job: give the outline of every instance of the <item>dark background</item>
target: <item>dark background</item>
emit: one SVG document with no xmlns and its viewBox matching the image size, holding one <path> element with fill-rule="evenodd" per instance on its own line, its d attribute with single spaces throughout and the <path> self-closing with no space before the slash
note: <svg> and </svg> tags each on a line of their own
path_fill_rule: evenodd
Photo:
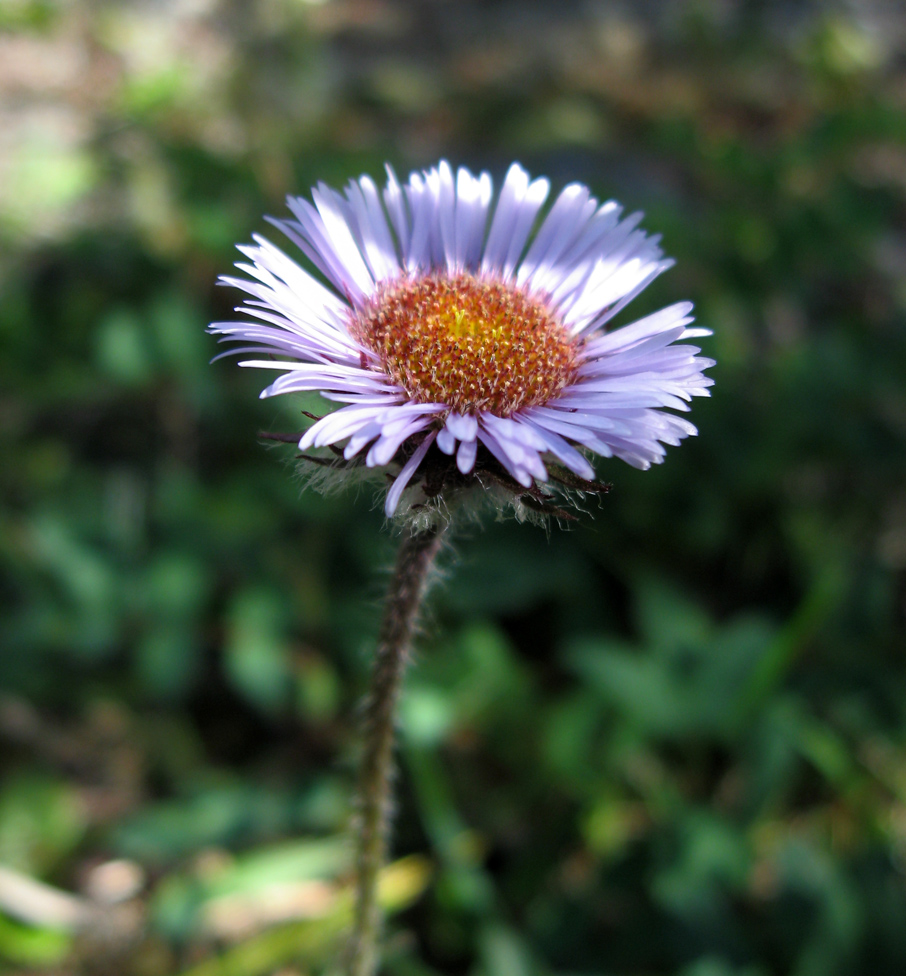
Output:
<svg viewBox="0 0 906 976">
<path fill-rule="evenodd" d="M 712 399 L 693 404 L 699 434 L 647 474 L 607 460 L 597 466 L 614 490 L 568 531 L 487 520 L 460 533 L 444 560 L 404 703 L 386 973 L 398 976 L 902 976 L 906 965 L 906 19 L 896 3 L 496 3 L 384 0 L 168 0 L 125 2 L 6 0 L 0 6 L 0 864 L 105 908 L 105 922 L 77 935 L 54 919 L 0 914 L 0 954 L 8 971 L 123 976 L 304 976 L 330 964 L 348 873 L 343 839 L 353 778 L 356 717 L 395 541 L 369 489 L 326 497 L 302 489 L 288 449 L 266 449 L 256 431 L 300 429 L 302 398 L 256 399 L 264 378 L 219 361 L 204 325 L 228 317 L 238 295 L 213 286 L 244 242 L 284 208 L 283 196 L 395 165 L 401 175 L 445 157 L 501 177 L 513 159 L 559 186 L 574 179 L 638 209 L 678 263 L 621 317 L 622 323 L 672 301 L 694 299 L 716 382 Z"/>
</svg>

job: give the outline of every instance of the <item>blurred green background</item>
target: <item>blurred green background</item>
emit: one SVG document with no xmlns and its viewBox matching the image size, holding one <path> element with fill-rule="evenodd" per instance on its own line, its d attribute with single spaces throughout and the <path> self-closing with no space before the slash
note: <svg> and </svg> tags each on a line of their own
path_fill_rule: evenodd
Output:
<svg viewBox="0 0 906 976">
<path fill-rule="evenodd" d="M 266 449 L 255 432 L 301 428 L 300 399 L 257 400 L 262 377 L 219 361 L 204 325 L 229 316 L 238 296 L 213 285 L 252 234 L 314 183 L 430 165 L 442 156 L 501 177 L 514 158 L 558 185 L 577 179 L 638 209 L 678 262 L 620 321 L 681 299 L 695 300 L 717 386 L 692 412 L 701 433 L 647 474 L 603 460 L 597 470 L 615 489 L 569 531 L 493 522 L 460 534 L 435 593 L 404 701 L 386 973 L 400 976 L 903 976 L 906 958 L 906 14 L 893 3 L 476 2 L 381 0 L 1 0 L 0 26 L 0 866 L 0 966 L 5 972 L 126 976 L 307 976 L 328 967 L 343 920 L 357 713 L 395 541 L 368 491 L 326 498 L 301 489 L 288 449 Z M 70 893 L 69 907 L 101 914 L 87 927 L 17 897 L 25 877 Z"/>
</svg>

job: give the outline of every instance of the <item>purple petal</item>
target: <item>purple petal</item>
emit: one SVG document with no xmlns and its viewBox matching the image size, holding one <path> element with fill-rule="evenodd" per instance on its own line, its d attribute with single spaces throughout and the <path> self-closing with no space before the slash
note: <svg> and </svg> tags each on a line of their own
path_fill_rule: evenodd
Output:
<svg viewBox="0 0 906 976">
<path fill-rule="evenodd" d="M 457 453 L 457 466 L 461 473 L 466 474 L 473 469 L 477 453 L 477 438 L 470 440 L 465 440 L 461 442 Z"/>
<path fill-rule="evenodd" d="M 435 438 L 436 434 L 432 431 L 428 434 L 403 467 L 397 476 L 388 492 L 385 504 L 385 512 L 387 517 L 391 517 L 397 508 L 402 493 L 424 457 Z"/>
</svg>

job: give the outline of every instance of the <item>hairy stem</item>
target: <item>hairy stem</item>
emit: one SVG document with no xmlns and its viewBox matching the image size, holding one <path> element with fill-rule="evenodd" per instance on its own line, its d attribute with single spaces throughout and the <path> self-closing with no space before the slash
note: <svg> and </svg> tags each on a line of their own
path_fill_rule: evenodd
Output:
<svg viewBox="0 0 906 976">
<path fill-rule="evenodd" d="M 408 536 L 401 544 L 386 600 L 378 647 L 372 671 L 370 688 L 364 711 L 364 748 L 359 775 L 356 832 L 356 876 L 354 925 L 347 956 L 346 976 L 373 976 L 379 963 L 378 942 L 381 926 L 381 915 L 377 897 L 378 875 L 385 861 L 392 808 L 391 779 L 396 708 L 403 676 L 409 659 L 413 635 L 428 576 L 441 545 L 444 528 L 442 524 Z"/>
</svg>

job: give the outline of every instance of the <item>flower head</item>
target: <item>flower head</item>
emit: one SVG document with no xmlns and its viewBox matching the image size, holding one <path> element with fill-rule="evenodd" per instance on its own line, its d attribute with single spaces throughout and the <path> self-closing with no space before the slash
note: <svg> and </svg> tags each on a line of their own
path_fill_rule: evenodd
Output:
<svg viewBox="0 0 906 976">
<path fill-rule="evenodd" d="M 661 461 L 669 445 L 697 432 L 691 423 L 662 408 L 685 411 L 692 396 L 707 394 L 712 381 L 701 372 L 714 363 L 678 340 L 710 334 L 709 330 L 689 328 L 691 303 L 679 303 L 609 333 L 604 326 L 671 262 L 664 258 L 656 239 L 637 229 L 641 214 L 624 217 L 616 202 L 599 203 L 585 186 L 572 184 L 563 189 L 533 235 L 532 230 L 550 189 L 546 179 L 533 180 L 515 163 L 509 170 L 494 204 L 491 178 L 443 163 L 400 184 L 391 168 L 382 193 L 368 176 L 349 182 L 344 195 L 320 183 L 309 200 L 288 199 L 294 219 L 270 220 L 297 245 L 326 280 L 326 285 L 265 239 L 240 249 L 251 262 L 236 265 L 251 278 L 221 278 L 251 296 L 237 310 L 254 321 L 213 323 L 209 331 L 245 344 L 237 352 L 272 356 L 242 360 L 241 365 L 283 372 L 261 396 L 310 390 L 346 405 L 317 420 L 300 438 L 299 449 L 345 444 L 341 455 L 352 464 L 363 455 L 367 468 L 393 465 L 395 477 L 384 506 L 392 515 L 406 486 L 430 478 L 440 464 L 463 484 L 493 470 L 527 491 L 565 468 L 579 479 L 595 478 L 587 453 L 617 457 L 640 469 Z"/>
</svg>

